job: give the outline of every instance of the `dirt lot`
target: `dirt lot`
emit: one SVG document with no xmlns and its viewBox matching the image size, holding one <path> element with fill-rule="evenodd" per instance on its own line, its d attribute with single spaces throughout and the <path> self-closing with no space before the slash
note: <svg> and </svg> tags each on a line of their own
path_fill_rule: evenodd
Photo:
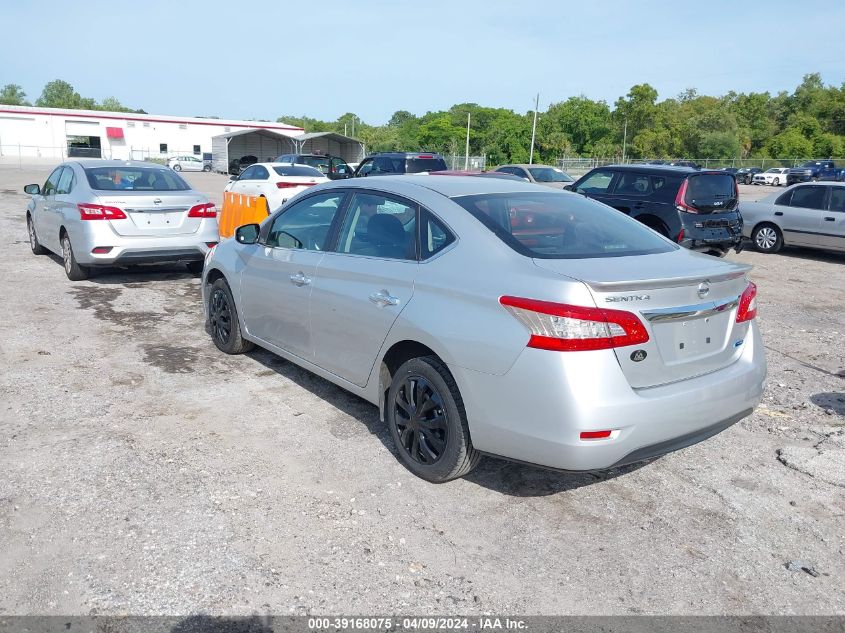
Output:
<svg viewBox="0 0 845 633">
<path fill-rule="evenodd" d="M 261 351 L 237 358 L 219 354 L 203 330 L 198 280 L 180 269 L 104 273 L 86 282 L 69 283 L 57 258 L 31 256 L 25 232 L 23 183 L 44 181 L 48 170 L 0 170 L 0 292 L 6 297 L 0 344 L 0 614 L 371 613 L 441 613 L 598 614 L 845 613 L 845 256 L 798 250 L 769 257 L 746 251 L 731 258 L 756 265 L 752 275 L 760 290 L 760 322 L 768 350 L 769 384 L 764 403 L 751 417 L 709 441 L 641 466 L 599 476 L 560 474 L 490 459 L 466 479 L 435 487 L 411 476 L 398 462 L 374 407 L 270 354 Z M 219 200 L 224 176 L 186 175 Z M 745 196 L 767 193 L 763 188 L 743 188 Z"/>
</svg>

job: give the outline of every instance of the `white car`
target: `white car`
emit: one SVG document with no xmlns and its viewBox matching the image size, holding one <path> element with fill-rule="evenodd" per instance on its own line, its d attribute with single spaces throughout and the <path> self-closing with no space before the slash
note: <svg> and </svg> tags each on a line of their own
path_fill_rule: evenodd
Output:
<svg viewBox="0 0 845 633">
<path fill-rule="evenodd" d="M 764 172 L 755 174 L 752 182 L 756 185 L 761 185 L 786 186 L 787 180 L 788 168 L 770 168 Z"/>
<path fill-rule="evenodd" d="M 265 163 L 255 163 L 238 176 L 232 176 L 224 191 L 259 197 L 266 197 L 269 211 L 274 211 L 289 199 L 317 184 L 329 182 L 328 178 L 319 170 L 309 166 L 297 164 Z"/>
<path fill-rule="evenodd" d="M 194 156 L 178 156 L 168 159 L 167 166 L 175 171 L 205 171 L 207 172 L 211 170 L 211 165 Z"/>
</svg>

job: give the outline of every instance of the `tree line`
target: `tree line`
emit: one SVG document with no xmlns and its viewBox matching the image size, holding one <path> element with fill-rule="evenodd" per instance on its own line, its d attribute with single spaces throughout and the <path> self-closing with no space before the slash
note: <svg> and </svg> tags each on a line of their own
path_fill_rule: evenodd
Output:
<svg viewBox="0 0 845 633">
<path fill-rule="evenodd" d="M 535 150 L 536 162 L 551 162 L 561 157 L 589 157 L 618 159 L 624 154 L 630 158 L 708 158 L 717 159 L 778 158 L 791 159 L 845 157 L 845 82 L 838 87 L 824 84 L 819 74 L 807 74 L 793 92 L 729 93 L 719 97 L 701 95 L 691 88 L 674 97 L 658 101 L 658 91 L 648 84 L 637 84 L 612 105 L 580 95 L 552 104 L 538 116 Z M 280 116 L 277 121 L 300 126 L 310 132 L 331 131 L 354 136 L 366 143 L 368 151 L 435 151 L 451 155 L 464 154 L 467 115 L 471 115 L 470 154 L 487 156 L 488 164 L 528 161 L 533 114 L 463 102 L 445 111 L 428 112 L 419 116 L 403 109 L 394 113 L 385 125 L 366 124 L 355 113 L 346 113 L 333 122 L 302 116 Z M 48 83 L 34 104 L 44 107 L 81 108 L 143 113 L 126 107 L 113 97 L 100 102 L 80 96 L 67 81 L 57 80 Z M 10 84 L 0 89 L 0 103 L 28 104 L 19 85 Z"/>
</svg>

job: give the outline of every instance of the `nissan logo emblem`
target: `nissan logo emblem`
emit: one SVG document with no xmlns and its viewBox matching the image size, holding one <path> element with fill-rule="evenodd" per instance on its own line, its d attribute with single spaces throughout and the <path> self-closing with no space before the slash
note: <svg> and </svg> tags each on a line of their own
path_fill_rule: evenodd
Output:
<svg viewBox="0 0 845 633">
<path fill-rule="evenodd" d="M 697 292 L 698 296 L 703 299 L 708 295 L 710 291 L 710 287 L 708 281 L 703 281 L 705 282 L 700 283 L 698 287 Z"/>
</svg>

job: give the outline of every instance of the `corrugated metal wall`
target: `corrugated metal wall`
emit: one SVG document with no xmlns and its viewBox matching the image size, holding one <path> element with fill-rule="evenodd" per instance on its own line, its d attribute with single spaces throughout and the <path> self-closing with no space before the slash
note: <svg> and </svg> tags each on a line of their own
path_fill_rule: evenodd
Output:
<svg viewBox="0 0 845 633">
<path fill-rule="evenodd" d="M 338 156 L 348 162 L 360 162 L 363 158 L 363 149 L 360 143 L 352 142 L 341 142 L 325 138 L 316 138 L 307 140 L 303 145 L 302 153 L 306 154 L 314 152 Z"/>
<path fill-rule="evenodd" d="M 227 147 L 227 141 L 228 139 L 222 136 L 217 136 L 212 138 L 212 171 L 220 173 L 228 173 L 228 165 L 229 161 Z"/>
<path fill-rule="evenodd" d="M 242 135 L 231 138 L 228 151 L 229 160 L 249 155 L 256 156 L 259 162 L 271 162 L 279 155 L 293 151 L 292 141 L 261 134 L 257 132 Z"/>
</svg>

